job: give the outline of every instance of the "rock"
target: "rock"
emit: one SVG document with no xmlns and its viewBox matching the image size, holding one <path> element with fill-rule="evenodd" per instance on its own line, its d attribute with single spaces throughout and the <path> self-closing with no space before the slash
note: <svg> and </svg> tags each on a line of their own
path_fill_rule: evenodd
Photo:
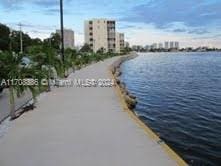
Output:
<svg viewBox="0 0 221 166">
<path fill-rule="evenodd" d="M 133 99 L 137 99 L 135 98 L 137 97 L 131 94 L 129 94 L 129 97 Z"/>
<path fill-rule="evenodd" d="M 124 98 L 127 105 L 129 109 L 134 109 L 137 103 L 137 101 L 136 100 L 131 98 L 127 95 L 124 95 Z"/>
</svg>

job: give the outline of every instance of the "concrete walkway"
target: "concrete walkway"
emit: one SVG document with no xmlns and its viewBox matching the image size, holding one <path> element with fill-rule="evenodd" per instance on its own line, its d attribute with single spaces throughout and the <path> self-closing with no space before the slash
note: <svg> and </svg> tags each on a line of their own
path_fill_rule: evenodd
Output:
<svg viewBox="0 0 221 166">
<path fill-rule="evenodd" d="M 154 140 L 148 138 L 143 129 L 138 126 L 129 116 L 128 113 L 123 111 L 114 88 L 80 88 L 75 87 L 71 88 L 56 88 L 51 92 L 42 97 L 36 108 L 33 112 L 28 112 L 18 119 L 12 122 L 11 126 L 8 132 L 4 137 L 0 139 L 0 166 L 148 166 L 170 166 L 177 165 Z M 108 66 L 114 62 L 118 57 L 116 57 L 89 66 L 71 75 L 70 78 L 109 78 L 108 70 Z"/>
</svg>

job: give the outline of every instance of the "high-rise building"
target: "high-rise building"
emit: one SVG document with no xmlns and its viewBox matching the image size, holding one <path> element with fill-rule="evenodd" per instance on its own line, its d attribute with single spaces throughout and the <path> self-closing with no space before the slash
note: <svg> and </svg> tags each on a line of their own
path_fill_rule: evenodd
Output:
<svg viewBox="0 0 221 166">
<path fill-rule="evenodd" d="M 158 48 L 161 49 L 163 48 L 163 44 L 162 43 L 158 43 Z"/>
<path fill-rule="evenodd" d="M 164 47 L 165 49 L 169 49 L 169 42 L 165 42 Z"/>
<path fill-rule="evenodd" d="M 177 42 L 173 42 L 175 43 L 175 49 L 179 49 L 179 42 L 175 41 Z"/>
<path fill-rule="evenodd" d="M 116 52 L 119 53 L 124 49 L 124 44 L 125 46 L 124 39 L 124 34 L 122 33 L 116 33 Z"/>
<path fill-rule="evenodd" d="M 171 49 L 175 48 L 174 42 L 172 41 L 170 41 L 170 45 L 169 48 Z"/>
<path fill-rule="evenodd" d="M 64 47 L 65 49 L 68 48 L 74 49 L 75 48 L 75 44 L 74 31 L 70 29 L 64 29 Z M 56 33 L 60 34 L 60 30 L 56 30 Z"/>
<path fill-rule="evenodd" d="M 97 50 L 102 49 L 106 52 L 110 51 L 111 52 L 116 52 L 116 41 L 115 22 L 114 20 L 100 19 L 95 19 L 91 20 L 85 21 L 85 43 L 89 44 L 89 45 L 94 52 L 99 51 Z"/>
<path fill-rule="evenodd" d="M 157 43 L 153 43 L 151 46 L 151 49 L 157 49 Z"/>
<path fill-rule="evenodd" d="M 147 45 L 144 47 L 146 51 L 149 51 L 151 48 L 151 46 L 149 45 Z"/>
<path fill-rule="evenodd" d="M 129 42 L 125 41 L 125 43 L 124 47 L 125 47 L 129 48 L 130 46 Z"/>
</svg>

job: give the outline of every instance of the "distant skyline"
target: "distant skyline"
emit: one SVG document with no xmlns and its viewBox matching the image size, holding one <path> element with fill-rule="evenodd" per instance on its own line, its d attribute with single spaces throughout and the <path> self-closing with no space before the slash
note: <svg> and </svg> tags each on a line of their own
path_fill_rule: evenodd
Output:
<svg viewBox="0 0 221 166">
<path fill-rule="evenodd" d="M 166 41 L 179 41 L 181 47 L 193 46 L 191 47 L 206 46 L 221 48 L 221 0 L 136 0 L 114 0 L 110 1 L 104 0 L 86 0 L 82 1 L 70 0 L 64 0 L 64 24 L 66 28 L 74 29 L 75 33 L 76 45 L 81 45 L 84 41 L 84 21 L 93 18 L 100 18 L 115 19 L 117 22 L 117 31 L 125 33 L 126 40 L 132 45 L 145 45 L 154 43 L 158 43 Z M 24 24 L 23 31 L 29 34 L 30 36 L 44 38 L 49 37 L 50 33 L 59 28 L 59 0 L 0 0 L 0 22 L 16 29 L 19 29 L 15 24 L 20 22 Z"/>
</svg>

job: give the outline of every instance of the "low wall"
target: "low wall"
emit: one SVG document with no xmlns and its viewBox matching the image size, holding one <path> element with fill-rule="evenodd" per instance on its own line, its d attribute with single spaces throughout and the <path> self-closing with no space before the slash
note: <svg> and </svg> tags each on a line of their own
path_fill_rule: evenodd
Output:
<svg viewBox="0 0 221 166">
<path fill-rule="evenodd" d="M 0 95 L 0 123 L 10 115 L 10 111 L 9 96 L 9 91 L 8 89 L 4 89 Z M 15 98 L 15 110 L 18 110 L 23 106 L 29 101 L 32 99 L 32 95 L 30 91 L 28 90 L 24 92 L 19 98 L 16 95 Z"/>
</svg>

